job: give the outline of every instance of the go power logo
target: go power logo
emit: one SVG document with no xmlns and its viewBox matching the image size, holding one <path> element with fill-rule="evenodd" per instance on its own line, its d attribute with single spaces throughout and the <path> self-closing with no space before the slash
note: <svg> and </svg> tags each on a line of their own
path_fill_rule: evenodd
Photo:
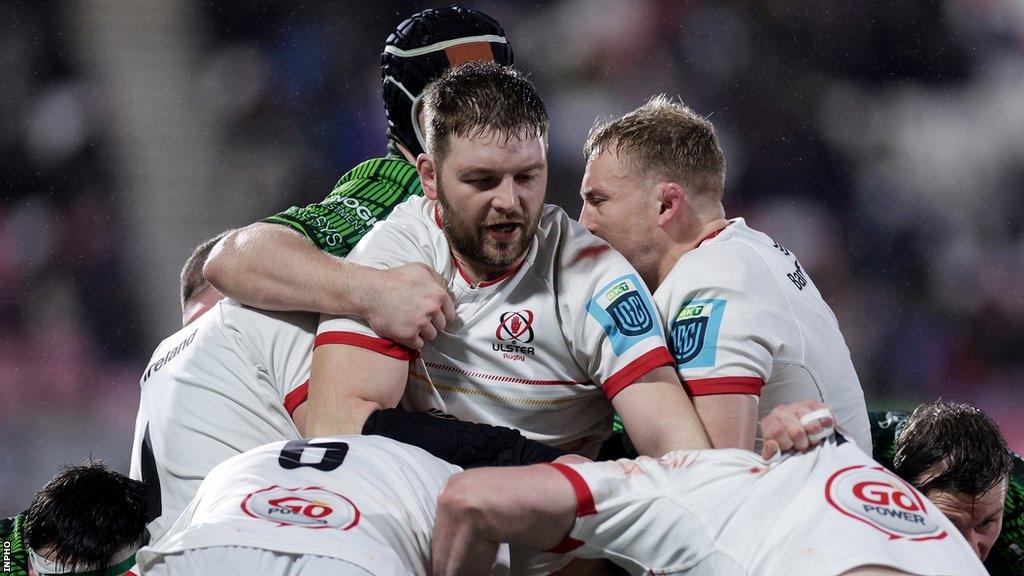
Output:
<svg viewBox="0 0 1024 576">
<path fill-rule="evenodd" d="M 826 500 L 840 513 L 867 524 L 885 534 L 892 540 L 906 539 L 913 541 L 920 541 L 946 538 L 947 534 L 929 515 L 923 497 L 907 483 L 883 468 L 860 465 L 841 469 L 830 477 L 825 488 Z"/>
<path fill-rule="evenodd" d="M 264 519 L 282 526 L 288 525 L 312 528 L 335 528 L 348 531 L 360 521 L 360 512 L 352 502 L 343 496 L 319 487 L 294 488 L 294 489 L 272 486 L 246 495 L 241 504 L 242 511 L 251 517 Z"/>
</svg>

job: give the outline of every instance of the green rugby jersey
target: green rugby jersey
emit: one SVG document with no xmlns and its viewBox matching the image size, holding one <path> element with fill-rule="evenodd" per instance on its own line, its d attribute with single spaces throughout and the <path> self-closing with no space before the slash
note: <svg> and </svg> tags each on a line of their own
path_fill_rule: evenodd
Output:
<svg viewBox="0 0 1024 576">
<path fill-rule="evenodd" d="M 416 168 L 403 158 L 395 156 L 366 160 L 341 177 L 330 194 L 322 202 L 304 207 L 294 207 L 262 221 L 287 225 L 304 235 L 322 250 L 340 257 L 345 257 L 377 221 L 386 218 L 395 207 L 410 197 L 422 195 L 422 189 Z"/>
<path fill-rule="evenodd" d="M 26 513 L 13 517 L 0 519 L 0 575 L 28 576 L 28 553 L 25 547 L 23 537 Z"/>
<path fill-rule="evenodd" d="M 1002 531 L 985 562 L 986 568 L 992 576 L 1024 576 L 1024 460 L 1015 454 L 1007 491 Z M 895 440 L 910 414 L 903 412 L 869 412 L 874 452 L 874 459 L 891 471 L 895 452 Z"/>
</svg>

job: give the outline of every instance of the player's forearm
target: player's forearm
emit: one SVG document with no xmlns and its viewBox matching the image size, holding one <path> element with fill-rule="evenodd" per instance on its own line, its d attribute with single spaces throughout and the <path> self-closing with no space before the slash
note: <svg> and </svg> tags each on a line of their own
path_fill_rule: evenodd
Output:
<svg viewBox="0 0 1024 576">
<path fill-rule="evenodd" d="M 437 513 L 431 547 L 433 574 L 438 576 L 476 575 L 489 573 L 496 556 L 499 544 L 497 540 L 487 539 L 480 521 L 482 517 L 478 502 L 468 499 L 457 493 L 455 488 L 447 486 L 438 498 Z"/>
<path fill-rule="evenodd" d="M 260 222 L 229 232 L 213 250 L 204 268 L 204 275 L 215 287 L 228 296 L 244 304 L 268 310 L 322 312 L 320 313 L 361 315 L 363 310 L 362 298 L 368 291 L 362 287 L 376 271 L 331 255 L 318 249 L 300 234 L 282 225 Z"/>
<path fill-rule="evenodd" d="M 493 543 L 504 542 L 534 550 L 548 550 L 561 542 L 571 529 L 575 518 L 577 500 L 571 482 L 552 466 L 535 465 L 523 467 L 503 468 L 481 468 L 462 472 L 449 479 L 439 498 L 432 549 L 436 574 L 483 574 L 494 557 Z"/>
</svg>

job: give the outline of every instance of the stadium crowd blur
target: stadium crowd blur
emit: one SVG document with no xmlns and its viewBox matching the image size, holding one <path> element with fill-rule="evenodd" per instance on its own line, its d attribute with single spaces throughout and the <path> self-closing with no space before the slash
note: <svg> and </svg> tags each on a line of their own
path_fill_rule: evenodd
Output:
<svg viewBox="0 0 1024 576">
<path fill-rule="evenodd" d="M 468 2 L 503 22 L 521 66 L 539 87 L 552 117 L 549 200 L 578 215 L 583 140 L 595 117 L 623 113 L 659 91 L 678 96 L 717 125 L 729 163 L 725 207 L 798 254 L 840 319 L 871 409 L 906 408 L 942 396 L 974 403 L 998 421 L 1012 449 L 1024 452 L 1024 99 L 1024 5 L 1014 0 L 752 2 L 567 0 L 559 2 Z M 88 11 L 75 3 L 3 2 L 0 6 L 0 289 L 0 517 L 18 513 L 61 462 L 79 462 L 91 452 L 126 472 L 140 376 L 153 346 L 177 327 L 166 319 L 177 304 L 175 284 L 153 294 L 144 280 L 154 273 L 139 247 L 159 244 L 132 215 L 139 209 L 124 153 L 123 95 L 92 62 L 82 22 Z M 371 4 L 201 1 L 172 10 L 193 45 L 184 64 L 189 102 L 204 114 L 196 139 L 209 140 L 214 174 L 197 193 L 210 203 L 188 235 L 158 249 L 179 266 L 192 247 L 206 236 L 324 196 L 339 175 L 362 159 L 381 154 L 385 142 L 378 67 L 380 47 L 395 23 L 428 4 L 379 0 Z M 175 2 L 107 2 L 135 14 Z M 142 85 L 133 98 L 149 97 Z"/>
</svg>

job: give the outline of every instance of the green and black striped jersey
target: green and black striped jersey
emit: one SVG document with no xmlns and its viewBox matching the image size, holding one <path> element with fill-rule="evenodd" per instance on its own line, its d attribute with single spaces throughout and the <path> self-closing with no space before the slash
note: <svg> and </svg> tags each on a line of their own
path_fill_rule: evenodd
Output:
<svg viewBox="0 0 1024 576">
<path fill-rule="evenodd" d="M 0 518 L 0 574 L 16 576 L 28 576 L 28 553 L 23 542 L 24 525 L 26 514 L 23 513 L 17 516 L 8 518 Z"/>
<path fill-rule="evenodd" d="M 415 167 L 403 158 L 391 156 L 364 161 L 341 177 L 330 194 L 322 202 L 304 207 L 292 207 L 263 221 L 287 225 L 309 238 L 320 249 L 340 257 L 345 257 L 377 221 L 386 218 L 394 208 L 412 196 L 422 195 L 422 188 Z"/>
<path fill-rule="evenodd" d="M 1024 576 L 1024 460 L 1014 454 L 1012 469 L 1008 485 L 1002 532 L 989 554 L 985 564 L 986 568 L 992 576 Z M 880 464 L 891 470 L 895 453 L 895 440 L 910 414 L 903 412 L 869 412 L 870 419 L 874 457 Z"/>
</svg>

